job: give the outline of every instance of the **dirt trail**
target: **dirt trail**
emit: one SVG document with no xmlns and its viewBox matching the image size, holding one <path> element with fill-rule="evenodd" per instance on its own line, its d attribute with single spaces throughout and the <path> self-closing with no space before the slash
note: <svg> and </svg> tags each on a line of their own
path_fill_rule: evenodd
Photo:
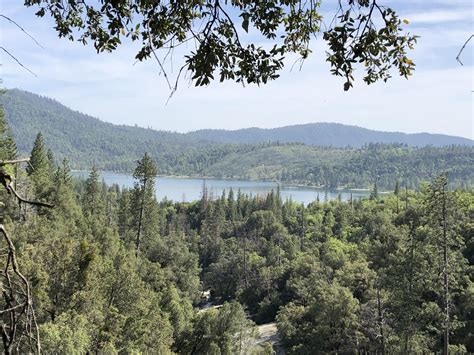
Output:
<svg viewBox="0 0 474 355">
<path fill-rule="evenodd" d="M 267 343 L 271 344 L 276 352 L 277 355 L 284 355 L 285 353 L 283 349 L 280 345 L 280 339 L 276 325 L 276 323 L 269 323 L 257 326 L 259 335 L 254 344 L 255 348 L 259 347 L 263 347 Z"/>
</svg>

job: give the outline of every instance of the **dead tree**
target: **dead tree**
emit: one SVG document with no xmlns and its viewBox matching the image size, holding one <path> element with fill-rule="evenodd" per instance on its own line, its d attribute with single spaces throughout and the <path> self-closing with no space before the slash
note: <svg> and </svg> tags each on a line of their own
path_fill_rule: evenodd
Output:
<svg viewBox="0 0 474 355">
<path fill-rule="evenodd" d="M 1 255 L 4 259 L 0 282 L 0 289 L 3 301 L 0 310 L 0 329 L 4 353 L 9 354 L 13 352 L 20 353 L 26 350 L 37 353 L 41 353 L 41 344 L 39 335 L 39 331 L 33 306 L 33 302 L 30 284 L 20 269 L 14 244 L 4 225 L 3 212 L 0 216 L 0 232 L 6 245 L 5 252 Z M 28 200 L 20 196 L 17 192 L 14 186 L 14 179 L 5 171 L 5 166 L 10 165 L 15 165 L 25 162 L 29 162 L 27 158 L 18 160 L 0 161 L 0 183 L 9 195 L 13 197 L 20 205 L 23 203 L 43 207 L 53 208 L 53 206 L 46 203 Z"/>
</svg>

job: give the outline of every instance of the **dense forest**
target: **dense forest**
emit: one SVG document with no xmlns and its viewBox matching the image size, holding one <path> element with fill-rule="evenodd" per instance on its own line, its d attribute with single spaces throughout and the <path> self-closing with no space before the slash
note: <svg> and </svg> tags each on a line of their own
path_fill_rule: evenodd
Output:
<svg viewBox="0 0 474 355">
<path fill-rule="evenodd" d="M 356 148 L 360 148 L 370 143 L 392 144 L 397 143 L 403 144 L 411 147 L 434 146 L 441 147 L 449 145 L 474 145 L 473 141 L 466 138 L 450 136 L 441 134 L 423 133 L 417 133 L 409 134 L 398 132 L 387 132 L 370 130 L 365 128 L 335 123 L 323 122 L 316 123 L 301 124 L 269 129 L 255 128 L 250 128 L 235 130 L 204 129 L 189 133 L 188 135 L 197 138 L 214 142 L 227 143 L 237 143 L 256 144 L 268 142 L 297 143 L 302 143 L 307 145 L 336 147 L 343 148 L 348 146 Z"/>
<path fill-rule="evenodd" d="M 64 158 L 59 164 L 40 133 L 36 138 L 25 172 L 16 164 L 3 164 L 2 177 L 15 176 L 15 190 L 31 199 L 52 204 L 53 208 L 15 202 L 15 196 L 2 190 L 4 236 L 15 245 L 0 259 L 3 276 L 8 275 L 1 301 L 2 343 L 5 351 L 24 353 L 34 351 L 39 338 L 43 353 L 272 354 L 272 344 L 256 344 L 256 325 L 275 321 L 281 340 L 279 345 L 289 354 L 332 353 L 420 353 L 439 352 L 446 344 L 452 353 L 474 352 L 474 239 L 474 190 L 452 190 L 448 185 L 449 176 L 442 173 L 417 191 L 401 189 L 395 173 L 391 176 L 393 194 L 380 196 L 375 188 L 368 199 L 348 201 L 316 201 L 306 206 L 290 201 L 282 201 L 277 190 L 264 197 L 250 197 L 233 190 L 213 199 L 204 190 L 201 200 L 189 203 L 156 200 L 154 180 L 162 162 L 146 154 L 134 163 L 134 188 L 125 189 L 100 183 L 95 167 L 86 181 L 71 178 L 71 162 Z M 414 169 L 421 175 L 429 160 L 431 174 L 440 167 L 431 158 L 439 156 L 462 169 L 472 169 L 466 159 L 472 159 L 467 148 L 451 147 L 440 150 L 429 148 L 414 151 L 408 148 L 371 146 L 364 150 L 354 150 L 353 169 L 368 169 L 365 158 L 370 156 L 380 175 L 389 177 L 392 171 L 384 171 L 395 151 L 401 162 L 414 161 Z M 0 161 L 13 160 L 19 156 L 13 137 L 2 115 L 0 121 Z M 287 149 L 301 153 L 306 147 L 299 145 L 270 146 L 258 150 Z M 210 291 L 210 301 L 221 307 L 201 309 L 203 291 Z M 19 296 L 30 292 L 32 303 L 14 305 Z M 23 292 L 20 274 L 28 281 L 29 289 Z M 320 150 L 346 156 L 351 151 Z M 26 306 L 34 308 L 34 313 L 22 313 Z"/>
<path fill-rule="evenodd" d="M 232 132 L 205 131 L 183 134 L 126 126 L 116 126 L 68 109 L 55 101 L 18 90 L 9 90 L 3 98 L 7 113 L 7 117 L 17 141 L 19 153 L 26 154 L 30 152 L 37 133 L 42 131 L 46 144 L 55 152 L 56 160 L 69 159 L 72 169 L 89 169 L 93 165 L 102 170 L 132 173 L 137 161 L 146 150 L 155 161 L 158 175 L 181 175 L 199 177 L 207 176 L 221 178 L 268 180 L 327 187 L 370 188 L 376 181 L 380 189 L 391 190 L 396 180 L 413 189 L 419 188 L 420 182 L 432 180 L 441 171 L 449 171 L 451 187 L 468 187 L 474 184 L 474 148 L 471 140 L 453 137 L 433 135 L 404 135 L 412 139 L 407 143 L 423 145 L 429 143 L 436 145 L 451 144 L 443 147 L 428 146 L 417 148 L 398 143 L 384 144 L 367 142 L 392 141 L 384 137 L 387 133 L 363 130 L 364 134 L 360 133 L 361 128 L 338 125 L 328 125 L 312 130 L 305 126 L 295 126 L 262 132 L 254 133 L 245 130 Z M 330 147 L 306 145 L 293 141 L 298 134 L 307 143 L 318 143 L 309 138 L 330 137 L 334 145 L 344 142 L 342 147 Z M 395 134 L 394 138 L 403 142 L 404 136 Z M 215 142 L 216 133 L 223 138 L 221 142 Z M 352 136 L 358 141 L 350 140 L 347 136 Z M 347 147 L 353 141 L 354 148 Z"/>
</svg>

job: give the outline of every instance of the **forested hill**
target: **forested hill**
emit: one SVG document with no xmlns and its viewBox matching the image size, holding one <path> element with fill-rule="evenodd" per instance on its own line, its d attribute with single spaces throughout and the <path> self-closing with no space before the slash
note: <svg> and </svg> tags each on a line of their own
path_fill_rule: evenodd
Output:
<svg viewBox="0 0 474 355">
<path fill-rule="evenodd" d="M 54 100 L 16 89 L 7 91 L 0 99 L 0 103 L 4 105 L 8 122 L 14 133 L 19 151 L 23 154 L 30 153 L 34 140 L 38 132 L 42 133 L 49 148 L 53 150 L 58 158 L 68 157 L 74 167 L 89 167 L 93 164 L 115 170 L 130 170 L 145 150 L 154 156 L 172 154 L 183 151 L 192 151 L 208 145 L 179 133 L 160 131 L 136 127 L 107 123 L 85 114 L 70 109 Z"/>
<path fill-rule="evenodd" d="M 120 148 L 142 152 L 142 147 L 149 147 L 154 148 L 159 141 L 164 144 L 177 143 L 187 146 L 206 142 L 242 144 L 257 144 L 270 142 L 293 143 L 302 143 L 308 145 L 334 147 L 351 147 L 358 148 L 371 143 L 381 143 L 385 144 L 400 143 L 411 147 L 461 145 L 474 146 L 474 141 L 466 138 L 437 134 L 420 133 L 414 134 L 408 134 L 397 132 L 382 132 L 359 127 L 333 123 L 315 123 L 289 126 L 271 129 L 251 128 L 236 130 L 220 130 L 206 129 L 182 134 L 107 123 L 90 116 L 71 110 L 54 100 L 16 89 L 12 89 L 0 100 L 5 106 L 7 117 L 17 137 L 20 150 L 27 150 L 31 148 L 34 137 L 38 131 L 51 132 L 50 136 L 56 136 L 60 150 L 75 143 L 76 148 L 68 147 L 71 153 L 77 148 L 78 141 L 87 146 L 96 145 L 98 141 L 102 141 L 99 149 L 115 149 L 119 147 L 109 146 L 121 141 Z"/>
<path fill-rule="evenodd" d="M 269 129 L 253 128 L 249 128 L 231 131 L 227 130 L 214 130 L 210 129 L 191 132 L 187 134 L 193 137 L 221 143 L 235 143 L 256 144 L 266 142 L 294 142 L 318 146 L 346 147 L 349 146 L 358 148 L 370 143 L 381 143 L 386 144 L 399 143 L 414 147 L 431 146 L 439 147 L 450 145 L 474 145 L 474 141 L 465 138 L 438 134 L 419 133 L 413 134 L 409 134 L 397 132 L 384 132 L 371 130 L 355 126 L 346 125 L 335 123 L 310 123 Z"/>
<path fill-rule="evenodd" d="M 430 180 L 442 171 L 450 171 L 450 182 L 456 186 L 468 186 L 474 184 L 474 148 L 472 144 L 441 147 L 430 146 L 419 148 L 398 144 L 389 145 L 370 144 L 361 148 L 319 147 L 295 143 L 276 143 L 245 144 L 210 142 L 202 131 L 186 134 L 158 131 L 136 127 L 111 124 L 72 110 L 53 100 L 19 90 L 10 90 L 0 99 L 4 105 L 8 122 L 12 129 L 21 155 L 29 154 L 37 133 L 42 132 L 46 144 L 54 153 L 58 161 L 66 157 L 74 169 L 88 169 L 94 164 L 98 169 L 125 172 L 131 172 L 145 150 L 154 158 L 160 175 L 183 175 L 187 176 L 271 180 L 320 186 L 362 188 L 370 188 L 377 179 L 380 188 L 393 188 L 396 179 L 414 188 L 422 181 Z M 454 137 L 451 143 L 463 141 Z M 345 141 L 350 144 L 349 137 L 343 136 Z M 334 125 L 342 130 L 349 127 Z M 326 139 L 329 133 L 321 134 Z M 223 137 L 229 132 L 222 131 Z M 302 126 L 294 126 L 295 131 Z"/>
</svg>

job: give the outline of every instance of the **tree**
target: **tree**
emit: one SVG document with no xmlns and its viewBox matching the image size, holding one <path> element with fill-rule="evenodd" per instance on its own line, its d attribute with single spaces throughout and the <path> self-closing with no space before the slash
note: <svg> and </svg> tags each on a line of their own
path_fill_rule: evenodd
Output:
<svg viewBox="0 0 474 355">
<path fill-rule="evenodd" d="M 52 179 L 50 167 L 50 160 L 48 157 L 48 153 L 45 145 L 43 136 L 41 132 L 39 132 L 36 137 L 33 146 L 30 157 L 30 166 L 27 167 L 27 172 L 33 182 L 35 190 L 35 194 L 39 197 L 43 197 L 48 191 L 51 186 L 51 179 Z"/>
<path fill-rule="evenodd" d="M 132 222 L 136 235 L 135 244 L 136 254 L 138 255 L 140 248 L 140 244 L 142 240 L 143 231 L 149 228 L 152 221 L 150 217 L 152 214 L 153 204 L 155 201 L 155 178 L 157 174 L 155 164 L 149 155 L 145 153 L 142 159 L 138 163 L 133 175 L 136 180 L 133 191 L 131 206 Z"/>
<path fill-rule="evenodd" d="M 400 186 L 399 182 L 397 179 L 394 191 L 394 193 L 396 197 L 396 209 L 397 215 L 399 212 L 399 202 Z"/>
<path fill-rule="evenodd" d="M 369 84 L 379 80 L 389 80 L 392 66 L 396 68 L 401 76 L 408 77 L 414 69 L 414 63 L 407 57 L 407 50 L 413 47 L 417 37 L 404 32 L 402 24 L 408 24 L 408 20 L 401 20 L 393 9 L 379 4 L 377 0 L 352 0 L 340 1 L 333 20 L 329 25 L 323 24 L 321 15 L 318 11 L 319 2 L 298 0 L 269 2 L 204 0 L 187 2 L 173 1 L 102 0 L 94 4 L 73 0 L 64 4 L 62 0 L 25 0 L 25 6 L 38 8 L 36 15 L 43 18 L 47 13 L 55 20 L 55 28 L 59 36 L 85 43 L 92 41 L 97 52 L 110 52 L 116 50 L 125 38 L 141 42 L 141 47 L 136 56 L 137 60 L 156 59 L 171 89 L 175 90 L 180 74 L 186 69 L 197 86 L 209 84 L 216 74 L 222 80 L 261 84 L 277 78 L 284 65 L 284 56 L 295 52 L 303 60 L 311 54 L 310 39 L 321 32 L 329 47 L 327 61 L 332 65 L 331 73 L 345 78 L 344 89 L 348 90 L 353 85 L 355 65 L 363 65 L 365 72 L 364 81 Z M 165 68 L 167 55 L 176 48 L 194 42 L 195 48 L 186 53 L 175 84 L 170 83 Z M 270 46 L 260 46 L 246 41 L 250 31 L 260 35 L 259 41 L 269 41 Z"/>
<path fill-rule="evenodd" d="M 372 200 L 378 200 L 379 196 L 378 191 L 378 185 L 377 181 L 375 181 L 373 187 L 372 191 L 371 189 L 370 198 Z"/>
<path fill-rule="evenodd" d="M 300 353 L 329 352 L 340 353 L 349 352 L 356 348 L 357 339 L 356 338 L 358 302 L 348 289 L 335 283 L 317 286 L 312 297 L 314 297 L 308 306 L 299 305 L 291 303 L 281 309 L 277 317 L 277 325 L 283 339 L 283 343 L 287 346 L 290 353 Z"/>
<path fill-rule="evenodd" d="M 68 160 L 64 158 L 61 164 L 57 169 L 53 177 L 54 189 L 52 193 L 52 198 L 55 208 L 54 212 L 52 212 L 52 217 L 63 219 L 68 223 L 73 224 L 82 218 L 82 214 L 78 205 L 73 187 L 73 184 L 70 165 Z"/>
<path fill-rule="evenodd" d="M 0 161 L 7 160 L 12 160 L 16 158 L 17 153 L 17 149 L 13 134 L 10 128 L 7 123 L 4 110 L 2 105 L 0 105 Z M 0 96 L 4 92 L 0 90 Z"/>
<path fill-rule="evenodd" d="M 459 253 L 460 248 L 462 241 L 459 235 L 457 224 L 459 223 L 458 209 L 453 194 L 447 190 L 448 178 L 447 173 L 443 173 L 434 180 L 427 188 L 425 200 L 427 223 L 432 229 L 429 240 L 430 244 L 435 247 L 441 257 L 435 259 L 441 271 L 442 277 L 442 282 L 440 282 L 439 294 L 442 301 L 441 307 L 443 311 L 444 318 L 443 325 L 443 354 L 447 355 L 449 353 L 450 341 L 449 341 L 454 323 L 452 313 L 453 309 L 452 302 L 454 292 L 461 282 L 458 272 L 462 268 L 464 261 L 463 257 Z"/>
<path fill-rule="evenodd" d="M 182 353 L 197 354 L 245 354 L 249 353 L 249 346 L 252 340 L 255 336 L 255 330 L 253 322 L 247 319 L 243 307 L 237 302 L 226 303 L 219 309 L 213 309 L 202 312 L 196 316 L 193 322 L 193 326 L 188 333 Z"/>
<path fill-rule="evenodd" d="M 100 215 L 103 209 L 103 202 L 101 199 L 101 194 L 102 190 L 101 185 L 99 181 L 99 173 L 94 165 L 86 182 L 86 187 L 84 196 L 83 201 L 83 209 L 86 214 L 93 215 L 95 214 Z"/>
<path fill-rule="evenodd" d="M 7 123 L 4 110 L 3 105 L 0 105 L 0 161 L 12 160 L 16 159 L 17 155 L 17 149 L 15 141 L 12 133 L 10 128 Z M 8 174 L 16 178 L 17 166 L 15 165 L 6 165 L 1 168 Z M 8 194 L 3 189 L 0 193 L 2 197 L 1 198 L 1 203 L 9 204 L 10 199 L 7 199 L 7 196 L 2 196 Z M 14 206 L 9 206 L 9 211 L 14 210 Z M 4 93 L 4 91 L 0 89 L 0 98 Z"/>
</svg>

